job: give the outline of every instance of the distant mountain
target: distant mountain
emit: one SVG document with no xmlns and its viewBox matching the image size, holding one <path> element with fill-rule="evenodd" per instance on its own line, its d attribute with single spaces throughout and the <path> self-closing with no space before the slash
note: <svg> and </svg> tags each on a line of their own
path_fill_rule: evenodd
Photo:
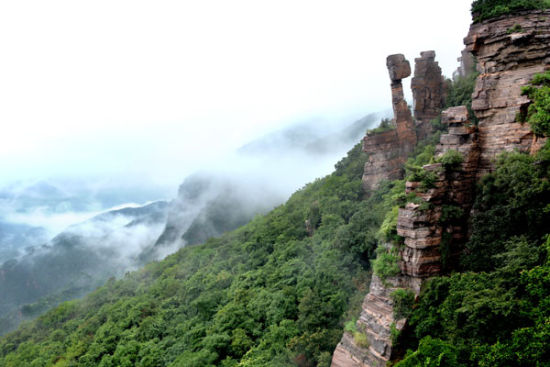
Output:
<svg viewBox="0 0 550 367">
<path fill-rule="evenodd" d="M 154 244 L 166 222 L 168 202 L 158 201 L 143 206 L 127 207 L 102 213 L 82 223 L 72 225 L 45 244 L 28 248 L 23 256 L 2 262 L 0 266 L 0 315 L 9 315 L 0 319 L 0 334 L 4 333 L 17 325 L 21 320 L 33 317 L 60 302 L 83 295 L 101 284 L 110 277 L 120 275 L 141 265 L 140 255 Z"/>
<path fill-rule="evenodd" d="M 48 238 L 47 232 L 44 228 L 31 226 L 25 224 L 13 223 L 6 221 L 0 221 L 0 264 L 4 261 L 18 256 L 23 253 L 24 249 L 30 246 L 35 246 L 47 242 Z"/>
<path fill-rule="evenodd" d="M 331 124 L 318 120 L 311 120 L 293 125 L 287 128 L 279 130 L 255 140 L 239 148 L 238 153 L 245 155 L 271 155 L 275 153 L 281 154 L 292 154 L 298 151 L 310 154 L 329 154 L 341 149 L 343 146 L 347 148 L 354 145 L 359 139 L 364 136 L 367 129 L 372 127 L 379 121 L 381 114 L 376 113 L 372 113 L 350 124 Z"/>
<path fill-rule="evenodd" d="M 149 256 L 156 257 L 156 253 L 164 248 L 176 248 L 186 245 L 198 244 L 236 228 L 250 221 L 255 215 L 265 213 L 283 202 L 296 187 L 281 189 L 283 181 L 293 182 L 296 175 L 296 183 L 312 179 L 323 174 L 318 167 L 313 177 L 302 177 L 303 173 L 324 159 L 332 163 L 364 136 L 367 129 L 375 125 L 381 115 L 372 113 L 350 124 L 330 124 L 316 120 L 312 120 L 291 126 L 259 138 L 237 149 L 238 159 L 244 160 L 251 159 L 261 162 L 242 170 L 237 169 L 242 162 L 234 162 L 234 172 L 212 172 L 204 171 L 190 176 L 180 185 L 177 198 L 171 202 L 167 223 L 163 233 L 156 242 L 155 249 Z"/>
</svg>

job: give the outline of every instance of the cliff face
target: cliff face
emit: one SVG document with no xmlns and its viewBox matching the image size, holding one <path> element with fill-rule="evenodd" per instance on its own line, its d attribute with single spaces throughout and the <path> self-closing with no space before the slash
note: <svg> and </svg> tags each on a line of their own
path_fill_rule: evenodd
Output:
<svg viewBox="0 0 550 367">
<path fill-rule="evenodd" d="M 477 59 L 480 75 L 477 80 L 472 103 L 472 107 L 479 122 L 479 135 L 481 154 L 478 178 L 491 170 L 493 160 L 500 152 L 513 150 L 528 151 L 532 148 L 536 149 L 541 145 L 531 132 L 528 124 L 522 125 L 515 121 L 517 112 L 528 104 L 528 99 L 520 93 L 521 87 L 526 85 L 533 75 L 550 68 L 550 10 L 519 13 L 512 17 L 504 17 L 494 20 L 489 20 L 472 25 L 465 42 L 468 51 L 472 52 Z"/>
<path fill-rule="evenodd" d="M 367 134 L 363 141 L 363 150 L 370 155 L 365 167 L 363 178 L 364 188 L 368 191 L 376 188 L 382 180 L 390 180 L 402 178 L 403 166 L 409 155 L 414 149 L 418 140 L 424 138 L 431 130 L 430 120 L 438 116 L 445 97 L 444 83 L 440 68 L 435 60 L 435 52 L 431 51 L 421 52 L 421 57 L 415 60 L 415 75 L 412 81 L 415 106 L 416 124 L 404 96 L 402 80 L 412 75 L 409 61 L 401 54 L 390 55 L 387 59 L 387 66 L 391 82 L 392 105 L 394 114 L 393 124 L 395 129 L 389 131 Z"/>
<path fill-rule="evenodd" d="M 414 102 L 414 116 L 416 121 L 418 137 L 421 139 L 425 138 L 431 131 L 431 121 L 439 116 L 442 107 L 445 103 L 446 93 L 446 84 L 441 69 L 435 59 L 435 51 L 426 51 L 421 53 L 421 57 L 415 59 L 415 71 L 414 76 L 411 81 L 411 86 Z"/>
<path fill-rule="evenodd" d="M 499 153 L 516 149 L 525 152 L 537 150 L 543 142 L 531 133 L 529 127 L 515 122 L 517 112 L 528 104 L 526 97 L 521 96 L 521 89 L 535 74 L 550 68 L 550 11 L 532 11 L 473 24 L 465 41 L 467 48 L 477 59 L 479 75 L 473 96 L 472 108 L 479 122 L 471 121 L 466 106 L 454 107 L 442 112 L 442 123 L 448 125 L 448 133 L 442 135 L 435 153 L 440 156 L 451 150 L 461 153 L 462 161 L 444 165 L 440 163 L 424 166 L 425 170 L 432 172 L 435 181 L 429 188 L 419 182 L 406 182 L 406 193 L 415 193 L 422 205 L 409 203 L 399 211 L 397 227 L 398 234 L 404 238 L 404 246 L 399 250 L 401 274 L 383 282 L 374 275 L 368 292 L 356 327 L 367 335 L 368 347 L 357 346 L 351 334 L 346 333 L 334 352 L 332 367 L 382 367 L 395 356 L 390 335 L 392 326 L 399 330 L 406 326 L 406 319 L 394 320 L 392 293 L 397 288 L 408 289 L 418 295 L 424 279 L 452 268 L 467 239 L 467 220 L 472 207 L 475 183 L 482 176 L 493 169 L 494 159 Z M 420 74 L 415 76 L 412 85 L 415 104 L 416 129 L 418 136 L 422 136 L 424 122 L 437 114 L 446 93 L 442 84 L 437 83 L 437 68 L 430 54 L 424 52 L 416 64 Z M 384 138 L 381 134 L 365 138 L 364 145 L 373 158 L 384 158 L 390 156 L 376 151 L 374 140 L 386 141 L 378 147 L 391 150 L 391 138 Z M 369 162 L 365 168 L 364 182 L 380 182 L 380 171 L 371 177 L 368 168 L 382 163 Z M 423 91 L 424 86 L 430 86 L 430 92 Z M 426 70 L 435 70 L 431 77 Z M 392 167 L 394 173 L 400 168 Z"/>
</svg>

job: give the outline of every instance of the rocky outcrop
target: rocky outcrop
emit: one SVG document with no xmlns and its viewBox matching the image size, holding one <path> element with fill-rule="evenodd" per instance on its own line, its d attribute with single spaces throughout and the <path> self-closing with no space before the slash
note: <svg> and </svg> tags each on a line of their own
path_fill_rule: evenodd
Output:
<svg viewBox="0 0 550 367">
<path fill-rule="evenodd" d="M 392 347 L 391 332 L 392 324 L 399 332 L 405 325 L 406 319 L 395 320 L 393 312 L 393 301 L 391 294 L 398 289 L 412 289 L 417 295 L 420 291 L 421 280 L 401 275 L 396 277 L 389 278 L 383 281 L 375 275 L 373 275 L 368 293 L 363 302 L 361 314 L 356 324 L 357 329 L 362 331 L 366 334 L 368 346 L 358 346 L 350 332 L 345 332 L 333 355 L 331 367 L 385 367 L 392 355 Z"/>
<path fill-rule="evenodd" d="M 446 160 L 423 167 L 430 179 L 423 182 L 406 182 L 406 192 L 415 194 L 417 198 L 398 211 L 397 233 L 404 238 L 404 246 L 399 250 L 401 275 L 383 282 L 374 275 L 369 291 L 363 303 L 361 316 L 357 322 L 357 328 L 364 331 L 368 341 L 368 347 L 359 347 L 350 334 L 345 334 L 334 352 L 332 367 L 380 367 L 397 357 L 390 338 L 392 325 L 398 330 L 406 326 L 406 320 L 394 320 L 391 293 L 398 288 L 411 289 L 417 296 L 424 280 L 453 268 L 468 236 L 468 219 L 474 199 L 474 187 L 478 179 L 493 169 L 496 156 L 503 151 L 517 150 L 527 152 L 534 152 L 543 142 L 531 133 L 528 125 L 516 123 L 516 114 L 530 102 L 521 94 L 521 87 L 527 84 L 534 74 L 550 69 L 550 10 L 526 12 L 473 24 L 465 41 L 467 47 L 463 56 L 471 54 L 477 59 L 479 75 L 473 95 L 472 108 L 478 121 L 472 121 L 466 106 L 454 107 L 442 112 L 442 123 L 448 125 L 448 133 L 441 136 L 435 155 L 441 157 L 451 151 L 462 159 Z M 416 89 L 415 99 L 425 102 L 415 102 L 415 114 L 419 120 L 430 118 L 441 101 L 438 94 L 435 101 L 429 101 L 421 92 L 422 85 L 434 84 L 418 78 L 413 84 Z M 408 74 L 402 58 L 387 61 L 391 76 L 397 78 Z M 403 87 L 392 80 L 392 94 L 396 119 Z M 363 146 L 373 152 L 371 156 L 388 157 L 376 151 L 375 139 L 367 137 Z M 427 69 L 432 55 L 425 52 L 417 63 L 418 70 Z M 392 139 L 399 138 L 399 131 L 380 140 L 378 147 L 389 146 Z M 388 171 L 396 172 L 399 167 L 386 165 Z M 374 162 L 364 168 L 376 166 Z"/>
<path fill-rule="evenodd" d="M 473 24 L 465 41 L 467 48 L 477 58 L 479 75 L 473 96 L 472 107 L 479 121 L 479 136 L 481 151 L 479 177 L 492 170 L 494 160 L 500 152 L 513 150 L 528 151 L 537 139 L 531 132 L 528 124 L 516 123 L 516 115 L 522 107 L 527 105 L 528 99 L 520 93 L 521 87 L 526 85 L 534 75 L 550 68 L 550 10 L 525 12 Z"/>
<path fill-rule="evenodd" d="M 475 181 L 480 153 L 476 129 L 468 119 L 468 110 L 463 106 L 448 109 L 442 113 L 442 123 L 447 124 L 449 133 L 442 136 L 436 152 L 441 156 L 450 150 L 458 152 L 462 158 L 462 163 L 450 164 L 437 163 L 424 166 L 424 170 L 432 173 L 433 181 L 428 188 L 424 182 L 406 182 L 406 194 L 415 193 L 421 203 L 408 203 L 405 208 L 399 210 L 397 233 L 404 238 L 404 246 L 400 253 L 400 266 L 402 274 L 417 278 L 425 278 L 439 274 L 446 268 L 450 268 L 458 255 L 467 236 L 467 216 L 472 206 Z"/>
<path fill-rule="evenodd" d="M 435 60 L 435 51 L 425 51 L 421 53 L 421 57 L 415 59 L 415 72 L 411 82 L 414 104 L 414 116 L 416 121 L 418 138 L 423 140 L 431 131 L 431 121 L 439 116 L 441 110 L 445 104 L 446 92 L 446 84 L 440 68 L 438 64 Z"/>
<path fill-rule="evenodd" d="M 397 179 L 402 176 L 402 167 L 410 152 L 414 149 L 417 139 L 411 112 L 404 98 L 402 79 L 410 76 L 411 72 L 410 64 L 401 53 L 387 57 L 387 65 L 391 81 L 392 104 L 394 113 L 394 129 L 383 132 L 368 134 L 363 141 L 363 151 L 368 154 L 369 158 L 365 165 L 363 177 L 363 185 L 366 191 L 376 188 L 381 181 Z"/>
</svg>

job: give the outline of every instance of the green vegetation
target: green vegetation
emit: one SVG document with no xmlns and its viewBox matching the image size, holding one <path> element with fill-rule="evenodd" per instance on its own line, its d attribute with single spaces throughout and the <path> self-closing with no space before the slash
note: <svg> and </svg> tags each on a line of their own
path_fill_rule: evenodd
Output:
<svg viewBox="0 0 550 367">
<path fill-rule="evenodd" d="M 344 330 L 352 334 L 354 341 L 356 345 L 364 348 L 368 348 L 369 344 L 366 335 L 363 330 L 359 330 L 357 327 L 357 318 L 356 320 L 355 318 L 345 324 Z"/>
<path fill-rule="evenodd" d="M 462 273 L 455 273 L 447 277 L 436 277 L 428 283 L 411 313 L 407 335 L 400 338 L 409 351 L 403 360 L 395 365 L 400 367 L 417 366 L 545 366 L 550 359 L 550 230 L 550 143 L 535 156 L 517 153 L 505 153 L 498 159 L 496 171 L 484 178 L 479 187 L 472 219 L 472 235 L 462 259 Z M 445 215 L 450 217 L 463 214 L 449 207 Z"/>
<path fill-rule="evenodd" d="M 373 272 L 380 278 L 384 281 L 389 277 L 397 276 L 400 272 L 400 269 L 398 263 L 399 258 L 397 250 L 393 247 L 388 249 L 383 246 L 379 246 L 376 250 L 377 257 L 372 263 Z"/>
<path fill-rule="evenodd" d="M 461 76 L 452 81 L 448 79 L 448 92 L 444 108 L 459 106 L 466 106 L 468 111 L 470 122 L 477 126 L 478 120 L 472 109 L 472 95 L 474 91 L 476 79 L 479 74 L 475 69 L 473 70 L 467 70 L 467 76 Z M 432 122 L 436 129 L 440 130 L 441 128 L 440 119 Z"/>
<path fill-rule="evenodd" d="M 507 33 L 510 34 L 515 33 L 519 33 L 523 32 L 522 26 L 518 24 L 514 24 L 514 26 L 513 26 L 508 29 L 507 28 Z"/>
<path fill-rule="evenodd" d="M 411 313 L 415 298 L 415 293 L 408 289 L 398 289 L 391 293 L 391 296 L 394 303 L 394 319 L 398 320 L 404 318 L 408 318 Z"/>
<path fill-rule="evenodd" d="M 378 127 L 371 129 L 367 131 L 367 135 L 371 135 L 381 133 L 395 129 L 395 127 L 391 119 L 385 118 L 383 119 L 382 119 Z"/>
<path fill-rule="evenodd" d="M 112 280 L 82 300 L 65 303 L 0 340 L 0 365 L 4 367 L 21 366 L 140 366 L 274 366 L 293 365 L 299 361 L 305 365 L 327 365 L 333 350 L 341 336 L 343 319 L 349 315 L 351 307 L 359 307 L 367 282 L 369 259 L 373 257 L 377 241 L 376 236 L 385 215 L 394 205 L 389 196 L 395 184 L 388 183 L 364 200 L 361 177 L 366 157 L 358 144 L 337 166 L 333 174 L 309 184 L 294 194 L 286 203 L 265 216 L 260 216 L 241 228 L 204 244 L 185 248 L 159 262 L 152 263 L 118 281 Z M 312 234 L 307 233 L 305 223 L 308 218 L 315 228 Z"/>
<path fill-rule="evenodd" d="M 474 22 L 479 22 L 483 20 L 517 12 L 519 11 L 526 10 L 541 9 L 550 8 L 550 0 L 477 0 L 472 3 L 471 10 Z"/>
<path fill-rule="evenodd" d="M 460 152 L 451 149 L 446 152 L 440 157 L 435 161 L 442 164 L 443 168 L 448 172 L 455 170 L 463 163 L 463 156 Z"/>
<path fill-rule="evenodd" d="M 535 75 L 530 84 L 531 85 L 522 88 L 522 94 L 527 96 L 531 101 L 526 111 L 520 113 L 518 117 L 521 122 L 528 122 L 530 125 L 533 132 L 539 136 L 550 136 L 550 71 Z"/>
</svg>

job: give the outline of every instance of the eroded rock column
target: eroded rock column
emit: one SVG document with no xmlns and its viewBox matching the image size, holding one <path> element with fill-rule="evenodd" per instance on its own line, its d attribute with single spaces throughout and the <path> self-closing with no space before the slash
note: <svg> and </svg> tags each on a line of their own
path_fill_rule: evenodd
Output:
<svg viewBox="0 0 550 367">
<path fill-rule="evenodd" d="M 411 82 L 411 86 L 414 102 L 414 115 L 416 122 L 418 139 L 424 139 L 432 130 L 431 120 L 438 117 L 445 103 L 446 93 L 446 84 L 441 69 L 435 59 L 435 51 L 424 51 L 419 58 L 415 58 L 415 72 Z"/>
<path fill-rule="evenodd" d="M 363 185 L 366 191 L 374 190 L 382 180 L 391 180 L 401 178 L 403 173 L 403 164 L 416 145 L 417 139 L 411 112 L 404 98 L 402 79 L 411 76 L 410 64 L 401 53 L 387 57 L 387 65 L 391 82 L 392 103 L 394 114 L 394 118 L 392 122 L 394 129 L 388 131 L 369 134 L 363 139 L 363 150 L 370 156 L 365 165 L 363 177 Z"/>
</svg>

